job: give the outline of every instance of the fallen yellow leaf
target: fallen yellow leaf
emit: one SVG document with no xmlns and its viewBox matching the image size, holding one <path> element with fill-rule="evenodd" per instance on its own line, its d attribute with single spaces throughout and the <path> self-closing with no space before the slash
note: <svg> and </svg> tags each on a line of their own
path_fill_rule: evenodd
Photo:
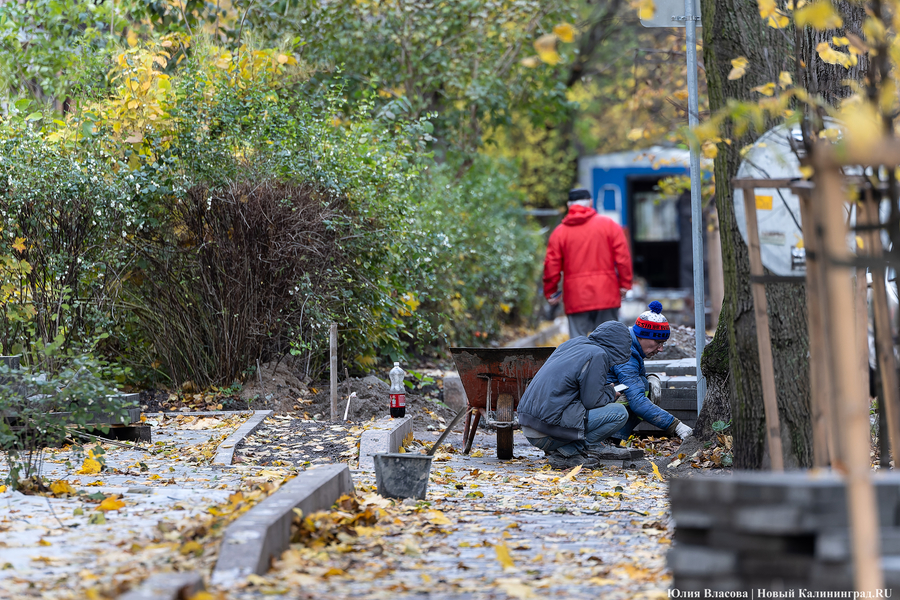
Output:
<svg viewBox="0 0 900 600">
<path fill-rule="evenodd" d="M 203 548 L 201 544 L 194 540 L 184 543 L 179 550 L 180 555 L 185 555 L 192 554 L 197 557 L 201 556 L 203 553 Z"/>
<path fill-rule="evenodd" d="M 124 501 L 119 500 L 117 495 L 113 495 L 104 499 L 100 504 L 97 510 L 105 512 L 109 511 L 118 510 L 124 507 L 125 505 Z"/>
<path fill-rule="evenodd" d="M 577 465 L 563 477 L 562 477 L 561 481 L 569 481 L 573 479 L 575 475 L 576 475 L 582 470 L 582 465 Z"/>
<path fill-rule="evenodd" d="M 513 568 L 515 565 L 508 548 L 505 543 L 501 543 L 494 546 L 496 554 L 498 560 L 504 568 Z"/>
<path fill-rule="evenodd" d="M 664 481 L 663 477 L 662 477 L 657 465 L 651 461 L 652 469 L 654 474 L 657 478 L 660 481 Z"/>
<path fill-rule="evenodd" d="M 86 457 L 83 462 L 82 467 L 76 471 L 76 474 L 82 474 L 89 475 L 98 474 L 101 470 L 101 464 L 96 460 L 90 457 Z"/>
<path fill-rule="evenodd" d="M 450 519 L 445 516 L 444 513 L 439 510 L 427 510 L 428 521 L 433 524 L 438 525 L 450 525 L 451 523 Z"/>
<path fill-rule="evenodd" d="M 70 495 L 75 494 L 75 489 L 71 487 L 66 480 L 59 480 L 50 484 L 50 489 L 51 493 L 55 496 L 60 497 L 58 496 Z"/>
</svg>

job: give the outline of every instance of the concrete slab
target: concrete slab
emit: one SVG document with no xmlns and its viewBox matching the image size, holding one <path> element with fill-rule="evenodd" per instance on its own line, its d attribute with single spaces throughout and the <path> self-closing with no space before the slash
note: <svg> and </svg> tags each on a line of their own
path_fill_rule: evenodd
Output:
<svg viewBox="0 0 900 600">
<path fill-rule="evenodd" d="M 411 417 L 407 416 L 397 419 L 386 417 L 381 419 L 362 433 L 360 440 L 359 469 L 364 470 L 374 471 L 374 454 L 389 453 L 396 453 L 407 438 L 411 438 L 413 434 Z"/>
<path fill-rule="evenodd" d="M 695 375 L 682 375 L 678 376 L 670 376 L 667 382 L 667 388 L 692 388 L 696 389 L 697 385 Z"/>
<path fill-rule="evenodd" d="M 172 572 L 156 574 L 150 577 L 136 589 L 130 591 L 119 597 L 119 600 L 179 600 L 192 597 L 199 592 L 205 590 L 202 575 L 196 572 Z"/>
<path fill-rule="evenodd" d="M 443 402 L 454 410 L 458 410 L 467 405 L 468 401 L 461 379 L 458 373 L 454 371 L 447 371 L 443 377 Z"/>
<path fill-rule="evenodd" d="M 229 526 L 225 533 L 211 580 L 214 585 L 228 585 L 251 574 L 263 574 L 268 571 L 271 559 L 278 556 L 289 546 L 292 521 L 295 515 L 294 509 L 300 509 L 304 515 L 329 508 L 340 495 L 351 493 L 354 489 L 349 469 L 346 465 L 327 465 L 303 472 Z"/>
<path fill-rule="evenodd" d="M 674 360 L 645 360 L 645 371 L 648 373 L 666 373 L 666 369 L 670 363 L 674 362 Z"/>
<path fill-rule="evenodd" d="M 214 457 L 211 464 L 221 466 L 229 466 L 232 464 L 235 448 L 238 444 L 260 427 L 265 419 L 273 414 L 273 410 L 254 411 L 254 415 L 246 421 L 231 435 L 220 444 Z"/>
</svg>

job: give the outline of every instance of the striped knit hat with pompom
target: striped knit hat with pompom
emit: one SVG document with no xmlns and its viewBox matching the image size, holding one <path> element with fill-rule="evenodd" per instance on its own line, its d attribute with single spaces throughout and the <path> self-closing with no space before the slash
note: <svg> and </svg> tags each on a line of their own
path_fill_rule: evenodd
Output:
<svg viewBox="0 0 900 600">
<path fill-rule="evenodd" d="M 649 304 L 649 310 L 642 313 L 637 319 L 633 328 L 636 337 L 650 339 L 658 341 L 664 341 L 668 339 L 670 335 L 670 328 L 666 317 L 661 314 L 662 309 L 662 305 L 659 301 L 654 301 Z"/>
</svg>

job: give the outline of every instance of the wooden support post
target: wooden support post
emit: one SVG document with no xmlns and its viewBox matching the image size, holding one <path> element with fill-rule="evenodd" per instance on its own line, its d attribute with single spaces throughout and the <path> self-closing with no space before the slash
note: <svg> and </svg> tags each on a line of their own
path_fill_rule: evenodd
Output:
<svg viewBox="0 0 900 600">
<path fill-rule="evenodd" d="M 873 267 L 871 271 L 872 275 L 872 292 L 873 320 L 876 348 L 876 355 L 882 390 L 881 394 L 891 451 L 896 467 L 900 467 L 897 458 L 900 447 L 900 385 L 898 381 L 897 368 L 892 339 L 892 325 L 887 303 L 887 296 L 884 267 Z M 870 188 L 866 190 L 866 198 L 860 207 L 861 224 L 870 225 L 879 224 L 878 205 Z M 866 253 L 874 259 L 882 259 L 883 251 L 879 230 L 873 229 L 868 231 L 865 241 Z"/>
<path fill-rule="evenodd" d="M 813 438 L 813 463 L 815 467 L 827 467 L 830 463 L 831 456 L 836 450 L 836 432 L 833 428 L 833 413 L 831 409 L 831 386 L 826 383 L 828 376 L 828 347 L 826 341 L 821 302 L 824 292 L 822 288 L 819 254 L 819 237 L 810 206 L 812 186 L 811 182 L 803 182 L 792 186 L 792 190 L 798 195 L 800 202 L 802 229 L 806 260 L 806 282 L 808 325 L 810 406 Z"/>
<path fill-rule="evenodd" d="M 337 399 L 338 391 L 338 377 L 337 348 L 338 344 L 337 339 L 337 323 L 331 323 L 330 328 L 330 407 L 331 421 L 338 421 Z"/>
<path fill-rule="evenodd" d="M 845 474 L 855 586 L 856 590 L 874 593 L 885 586 L 881 569 L 877 503 L 871 479 L 870 462 L 870 430 L 868 401 L 864 401 L 857 363 L 857 354 L 865 349 L 859 349 L 853 315 L 853 290 L 850 284 L 851 268 L 847 266 L 852 258 L 847 242 L 848 229 L 846 220 L 844 182 L 839 168 L 830 159 L 831 149 L 826 141 L 814 148 L 816 194 L 812 203 L 813 211 L 820 211 L 824 235 L 822 248 L 825 262 L 825 280 L 828 332 L 832 360 L 830 374 L 840 412 L 835 416 L 842 439 L 840 461 L 834 461 L 834 465 Z"/>
<path fill-rule="evenodd" d="M 774 368 L 767 310 L 767 302 L 764 283 L 752 281 L 751 286 L 753 297 L 757 334 L 759 358 L 765 415 L 767 439 L 772 471 L 784 471 L 784 462 L 774 372 Z M 743 188 L 751 276 L 761 277 L 764 273 L 762 264 L 756 213 L 755 188 L 750 184 L 745 184 Z"/>
</svg>

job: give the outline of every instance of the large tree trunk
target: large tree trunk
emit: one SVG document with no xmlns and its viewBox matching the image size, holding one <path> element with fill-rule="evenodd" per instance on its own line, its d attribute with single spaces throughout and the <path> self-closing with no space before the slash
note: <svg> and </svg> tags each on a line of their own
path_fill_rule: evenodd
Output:
<svg viewBox="0 0 900 600">
<path fill-rule="evenodd" d="M 734 215 L 732 179 L 736 174 L 741 161 L 740 150 L 755 140 L 762 132 L 751 132 L 739 137 L 729 125 L 720 137 L 731 140 L 731 144 L 721 143 L 715 163 L 716 199 L 722 244 L 725 296 L 715 338 L 703 356 L 703 369 L 708 381 L 708 392 L 696 431 L 700 437 L 709 436 L 711 422 L 733 416 L 734 462 L 735 468 L 758 469 L 768 465 L 756 329 L 749 278 L 748 250 L 740 235 Z M 778 31 L 767 26 L 759 16 L 757 0 L 702 0 L 704 58 L 711 112 L 723 109 L 729 99 L 754 101 L 760 98 L 752 87 L 776 81 L 781 70 L 796 76 L 793 30 Z M 807 467 L 812 465 L 812 443 L 809 404 L 809 375 L 806 294 L 805 286 L 796 284 L 768 284 L 766 289 L 781 429 L 786 467 Z M 811 69 L 801 75 L 800 81 L 832 102 L 848 93 L 840 82 L 849 74 L 842 68 L 823 64 L 815 55 L 815 44 L 835 34 L 801 32 L 799 56 Z M 746 76 L 736 80 L 726 79 L 732 68 L 731 60 L 741 56 L 750 60 Z M 858 32 L 861 18 L 850 18 L 848 30 Z M 860 64 L 849 75 L 856 78 L 864 67 Z M 846 24 L 849 9 L 843 6 Z"/>
</svg>

